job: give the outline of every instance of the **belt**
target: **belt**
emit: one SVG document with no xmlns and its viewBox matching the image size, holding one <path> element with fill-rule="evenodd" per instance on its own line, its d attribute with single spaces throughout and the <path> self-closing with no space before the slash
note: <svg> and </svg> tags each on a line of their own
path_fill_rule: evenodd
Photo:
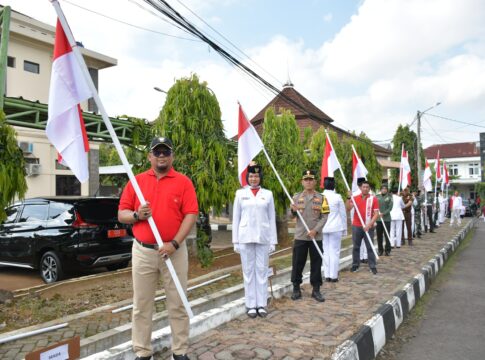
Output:
<svg viewBox="0 0 485 360">
<path fill-rule="evenodd" d="M 137 239 L 135 239 L 136 241 L 137 242 L 143 247 L 155 250 L 158 250 L 159 248 L 158 244 L 149 244 L 142 242 Z"/>
</svg>

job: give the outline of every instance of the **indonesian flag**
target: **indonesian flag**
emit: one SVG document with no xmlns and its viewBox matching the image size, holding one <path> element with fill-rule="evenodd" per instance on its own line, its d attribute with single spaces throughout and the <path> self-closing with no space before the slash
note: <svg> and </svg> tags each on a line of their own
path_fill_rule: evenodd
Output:
<svg viewBox="0 0 485 360">
<path fill-rule="evenodd" d="M 76 61 L 74 54 L 59 20 L 57 23 L 49 95 L 48 118 L 46 129 L 46 133 L 49 140 L 54 146 L 62 158 L 62 163 L 68 166 L 80 182 L 84 182 L 89 178 L 88 165 L 89 144 L 79 103 L 93 96 L 83 75 L 82 70 Z"/>
<path fill-rule="evenodd" d="M 322 161 L 321 176 L 321 180 L 320 187 L 324 189 L 324 177 L 334 177 L 334 172 L 340 168 L 340 165 L 336 156 L 335 150 L 333 148 L 330 142 L 327 134 L 324 153 Z"/>
<path fill-rule="evenodd" d="M 427 192 L 432 190 L 432 179 L 431 181 L 432 174 L 428 161 L 426 160 L 425 168 L 424 172 L 423 181 L 423 185 L 425 189 Z"/>
<path fill-rule="evenodd" d="M 368 171 L 361 160 L 357 154 L 355 149 L 353 145 L 352 146 L 353 153 L 352 160 L 352 172 L 353 176 L 352 185 L 352 192 L 358 191 L 359 189 L 357 183 L 358 178 L 367 178 Z"/>
<path fill-rule="evenodd" d="M 239 105 L 238 128 L 238 168 L 239 180 L 242 187 L 248 185 L 246 179 L 247 168 L 251 161 L 257 156 L 264 146 L 258 134 L 245 115 L 240 104 Z"/>
<path fill-rule="evenodd" d="M 449 185 L 449 174 L 447 168 L 446 163 L 447 162 L 443 161 L 443 183 L 447 185 Z"/>
<path fill-rule="evenodd" d="M 401 164 L 401 170 L 400 175 L 401 185 L 401 189 L 405 189 L 407 187 L 411 185 L 411 170 L 408 159 L 408 154 L 404 149 L 404 147 L 402 151 Z"/>
<path fill-rule="evenodd" d="M 438 150 L 436 159 L 435 163 L 436 179 L 439 180 L 442 178 L 440 164 L 439 150 Z"/>
</svg>

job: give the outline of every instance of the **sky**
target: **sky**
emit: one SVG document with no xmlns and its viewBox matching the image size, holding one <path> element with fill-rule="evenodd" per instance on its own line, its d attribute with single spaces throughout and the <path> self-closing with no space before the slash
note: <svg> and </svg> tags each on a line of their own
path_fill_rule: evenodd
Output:
<svg viewBox="0 0 485 360">
<path fill-rule="evenodd" d="M 258 73 L 280 89 L 289 78 L 296 89 L 333 119 L 336 126 L 348 130 L 363 131 L 374 141 L 389 142 L 400 124 L 411 124 L 416 131 L 416 113 L 441 103 L 422 116 L 422 140 L 424 147 L 437 144 L 479 140 L 479 133 L 485 130 L 485 1 L 479 0 L 167 0 L 171 5 L 205 32 L 209 32 Z M 60 0 L 61 5 L 76 39 L 90 49 L 118 59 L 118 66 L 100 71 L 100 96 L 110 116 L 127 115 L 154 120 L 165 102 L 165 94 L 155 91 L 154 86 L 167 91 L 177 79 L 196 73 L 213 90 L 219 101 L 226 133 L 230 137 L 237 133 L 237 101 L 241 103 L 250 119 L 275 96 L 226 62 L 206 45 L 170 24 L 142 0 Z M 57 17 L 49 0 L 0 0 L 1 4 L 54 26 Z M 240 53 L 207 26 L 200 18 L 215 29 L 245 54 Z M 147 29 L 134 28 L 126 23 Z"/>
</svg>

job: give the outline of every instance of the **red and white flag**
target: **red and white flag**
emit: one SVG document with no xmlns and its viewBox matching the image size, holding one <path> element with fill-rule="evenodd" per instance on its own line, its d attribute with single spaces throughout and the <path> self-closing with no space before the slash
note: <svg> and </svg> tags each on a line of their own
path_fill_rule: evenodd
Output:
<svg viewBox="0 0 485 360">
<path fill-rule="evenodd" d="M 48 118 L 46 129 L 47 136 L 62 158 L 62 163 L 68 166 L 80 182 L 84 182 L 89 178 L 88 161 L 89 144 L 79 104 L 93 96 L 91 91 L 83 75 L 82 70 L 76 61 L 74 54 L 63 29 L 59 21 L 57 23 L 53 59 L 51 79 L 49 93 Z"/>
<path fill-rule="evenodd" d="M 427 192 L 432 191 L 433 186 L 432 185 L 432 179 L 431 181 L 432 174 L 428 161 L 426 160 L 425 168 L 423 178 L 423 185 L 425 189 Z"/>
<path fill-rule="evenodd" d="M 327 133 L 326 139 L 325 148 L 322 161 L 321 176 L 321 181 L 320 186 L 323 190 L 324 186 L 324 177 L 334 177 L 334 172 L 340 168 L 340 165 L 336 156 L 335 150 L 333 148 L 330 142 Z"/>
<path fill-rule="evenodd" d="M 248 185 L 246 179 L 247 168 L 251 161 L 257 156 L 264 146 L 257 132 L 248 120 L 242 109 L 241 105 L 239 103 L 238 130 L 238 173 L 241 186 L 245 186 Z"/>
<path fill-rule="evenodd" d="M 441 170 L 439 151 L 438 149 L 436 160 L 435 163 L 436 179 L 437 181 L 442 179 Z"/>
<path fill-rule="evenodd" d="M 353 153 L 352 158 L 352 173 L 353 177 L 352 184 L 352 192 L 355 192 L 359 190 L 357 183 L 358 178 L 367 178 L 368 171 L 364 165 L 362 161 L 356 152 L 356 151 L 353 145 L 352 146 Z"/>
<path fill-rule="evenodd" d="M 442 179 L 444 184 L 449 185 L 449 174 L 447 168 L 446 163 L 447 162 L 443 161 L 443 179 Z"/>
<path fill-rule="evenodd" d="M 406 152 L 403 147 L 401 159 L 401 168 L 400 175 L 401 185 L 401 189 L 405 189 L 407 187 L 411 185 L 411 169 L 409 163 L 407 151 Z"/>
</svg>

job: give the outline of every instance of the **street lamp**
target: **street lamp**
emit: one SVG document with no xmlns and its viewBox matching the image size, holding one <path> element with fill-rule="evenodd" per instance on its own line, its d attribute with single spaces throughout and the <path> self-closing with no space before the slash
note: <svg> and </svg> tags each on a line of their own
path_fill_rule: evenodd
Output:
<svg viewBox="0 0 485 360">
<path fill-rule="evenodd" d="M 421 144 L 421 116 L 427 112 L 428 111 L 440 105 L 441 103 L 442 102 L 437 102 L 436 104 L 427 109 L 422 112 L 418 110 L 417 113 L 417 148 L 416 155 L 417 161 L 418 183 L 418 189 L 420 188 L 422 184 L 421 169 L 420 152 Z"/>
</svg>

